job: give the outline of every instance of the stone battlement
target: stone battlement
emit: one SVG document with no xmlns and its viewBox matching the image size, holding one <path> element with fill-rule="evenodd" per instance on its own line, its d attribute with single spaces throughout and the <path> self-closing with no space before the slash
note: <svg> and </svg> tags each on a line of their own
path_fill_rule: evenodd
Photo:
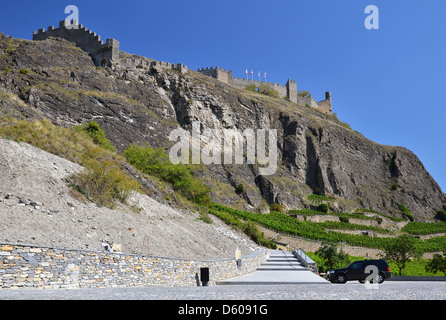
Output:
<svg viewBox="0 0 446 320">
<path fill-rule="evenodd" d="M 72 24 L 67 24 L 65 20 L 59 22 L 59 27 L 49 26 L 47 31 L 43 28 L 33 32 L 33 40 L 41 41 L 46 40 L 51 37 L 56 37 L 65 39 L 71 42 L 75 42 L 78 47 L 90 54 L 94 62 L 98 66 L 110 66 L 111 64 L 119 61 L 119 42 L 114 39 L 107 39 L 105 45 L 104 43 L 99 35 L 80 24 L 75 20 L 73 20 Z"/>
<path fill-rule="evenodd" d="M 119 48 L 119 42 L 114 39 L 107 39 L 105 44 L 99 35 L 80 24 L 74 19 L 70 25 L 64 20 L 59 22 L 59 27 L 49 26 L 47 31 L 43 28 L 33 32 L 33 40 L 38 41 L 46 40 L 51 37 L 58 37 L 73 42 L 84 51 L 90 54 L 96 66 L 108 67 L 115 66 L 119 66 L 131 69 L 142 68 L 140 69 L 155 67 L 163 69 L 174 69 L 183 72 L 187 72 L 187 67 L 182 64 L 174 64 L 147 58 L 123 57 Z"/>
<path fill-rule="evenodd" d="M 309 97 L 298 95 L 297 88 L 297 81 L 295 80 L 289 79 L 285 85 L 269 82 L 265 82 L 243 78 L 239 78 L 233 77 L 233 72 L 229 70 L 217 66 L 213 67 L 199 68 L 197 71 L 202 74 L 214 78 L 235 88 L 243 90 L 248 86 L 253 84 L 258 88 L 261 84 L 265 84 L 269 86 L 274 90 L 278 92 L 280 98 L 285 99 L 298 104 L 305 105 L 315 108 L 326 114 L 332 114 L 331 96 L 331 92 L 326 92 L 326 100 L 317 102 L 311 97 Z"/>
</svg>

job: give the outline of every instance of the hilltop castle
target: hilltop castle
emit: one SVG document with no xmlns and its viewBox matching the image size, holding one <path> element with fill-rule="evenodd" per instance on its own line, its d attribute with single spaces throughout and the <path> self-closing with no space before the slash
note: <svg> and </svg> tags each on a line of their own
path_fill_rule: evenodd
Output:
<svg viewBox="0 0 446 320">
<path fill-rule="evenodd" d="M 164 69 L 172 69 L 177 70 L 183 73 L 187 72 L 188 68 L 182 64 L 173 64 L 152 59 L 140 57 L 136 58 L 120 51 L 119 46 L 119 42 L 115 39 L 106 39 L 106 43 L 102 42 L 100 36 L 85 27 L 74 20 L 69 24 L 64 20 L 59 23 L 58 29 L 51 25 L 47 30 L 43 28 L 33 32 L 33 40 L 38 41 L 46 40 L 51 37 L 55 37 L 62 38 L 74 43 L 91 56 L 96 66 L 105 67 L 115 67 L 119 66 L 130 70 L 134 70 L 138 68 L 145 68 L 156 67 Z M 310 96 L 302 95 L 298 94 L 296 81 L 289 79 L 285 85 L 270 82 L 265 83 L 278 93 L 280 98 L 286 99 L 292 102 L 315 108 L 326 114 L 332 114 L 331 92 L 325 92 L 325 100 L 317 102 Z M 196 70 L 200 73 L 213 78 L 238 89 L 243 90 L 249 85 L 254 84 L 257 88 L 263 83 L 259 81 L 239 78 L 234 78 L 232 72 L 218 67 L 204 68 Z"/>
<path fill-rule="evenodd" d="M 278 93 L 280 98 L 288 100 L 292 102 L 297 103 L 319 109 L 322 112 L 326 114 L 332 114 L 331 92 L 325 92 L 325 100 L 317 102 L 310 96 L 302 95 L 298 94 L 296 81 L 289 79 L 285 85 L 281 85 L 276 83 L 266 82 L 261 82 L 258 80 L 252 80 L 240 78 L 234 78 L 232 72 L 218 67 L 212 67 L 210 68 L 204 68 L 198 69 L 198 72 L 216 79 L 231 86 L 241 90 L 245 89 L 249 85 L 254 84 L 257 88 L 262 84 L 266 84 Z"/>
</svg>

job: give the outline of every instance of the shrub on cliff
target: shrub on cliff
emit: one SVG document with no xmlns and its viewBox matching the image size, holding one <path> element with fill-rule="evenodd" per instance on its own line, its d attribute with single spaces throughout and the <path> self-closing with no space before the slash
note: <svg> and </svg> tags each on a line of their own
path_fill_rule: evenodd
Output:
<svg viewBox="0 0 446 320">
<path fill-rule="evenodd" d="M 84 162 L 84 170 L 75 175 L 72 179 L 73 186 L 90 200 L 102 206 L 113 208 L 115 200 L 125 203 L 134 187 L 134 182 L 120 170 L 118 163 L 110 159 L 102 161 L 99 161 L 95 159 L 89 159 Z"/>
<path fill-rule="evenodd" d="M 112 144 L 110 142 L 106 137 L 105 132 L 101 129 L 99 124 L 97 122 L 93 121 L 77 127 L 76 128 L 77 131 L 82 131 L 86 133 L 93 139 L 94 143 L 107 150 L 114 152 L 116 151 Z"/>
<path fill-rule="evenodd" d="M 279 93 L 275 90 L 269 85 L 263 83 L 259 85 L 258 92 L 265 95 L 270 96 L 274 98 L 279 98 Z"/>
<path fill-rule="evenodd" d="M 414 221 L 414 217 L 409 208 L 407 208 L 404 204 L 400 203 L 398 205 L 399 210 L 402 212 L 403 216 L 407 217 L 410 221 Z"/>
<path fill-rule="evenodd" d="M 193 170 L 191 166 L 180 164 L 175 165 L 170 162 L 169 157 L 162 148 L 154 149 L 148 146 L 139 146 L 134 144 L 127 148 L 123 153 L 128 162 L 136 168 L 144 173 L 154 175 L 173 185 L 174 189 L 179 191 L 187 198 L 197 203 L 205 203 L 209 202 L 209 196 L 210 188 L 195 178 L 193 174 Z"/>
</svg>

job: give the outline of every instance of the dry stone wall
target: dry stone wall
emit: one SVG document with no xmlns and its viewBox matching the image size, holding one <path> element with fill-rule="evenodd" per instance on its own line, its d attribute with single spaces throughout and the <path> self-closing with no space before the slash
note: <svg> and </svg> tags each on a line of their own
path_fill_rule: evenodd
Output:
<svg viewBox="0 0 446 320">
<path fill-rule="evenodd" d="M 268 251 L 259 251 L 247 256 L 243 257 L 241 267 L 238 267 L 235 259 L 226 259 L 201 261 L 115 253 L 64 249 L 0 243 L 0 288 L 6 289 L 29 288 L 47 289 L 70 288 L 117 287 L 146 286 L 196 286 L 199 282 L 200 268 L 209 268 L 210 282 L 212 286 L 217 281 L 237 276 L 254 271 L 268 256 Z"/>
</svg>

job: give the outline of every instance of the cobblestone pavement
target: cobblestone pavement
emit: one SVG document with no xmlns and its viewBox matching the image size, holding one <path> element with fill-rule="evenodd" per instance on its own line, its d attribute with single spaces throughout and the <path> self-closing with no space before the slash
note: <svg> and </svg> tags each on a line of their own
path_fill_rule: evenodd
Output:
<svg viewBox="0 0 446 320">
<path fill-rule="evenodd" d="M 446 300 L 446 282 L 386 282 L 380 285 L 370 287 L 356 282 L 346 284 L 320 285 L 303 284 L 297 285 L 238 285 L 199 287 L 178 287 L 172 288 L 162 287 L 108 288 L 86 289 L 33 290 L 29 289 L 19 290 L 0 290 L 0 300 Z"/>
</svg>

